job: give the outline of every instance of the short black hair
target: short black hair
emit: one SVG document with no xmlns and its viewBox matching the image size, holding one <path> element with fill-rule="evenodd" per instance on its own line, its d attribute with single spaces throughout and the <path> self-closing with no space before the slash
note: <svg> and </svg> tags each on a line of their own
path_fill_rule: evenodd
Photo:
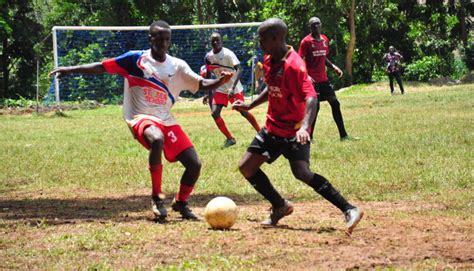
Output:
<svg viewBox="0 0 474 271">
<path fill-rule="evenodd" d="M 216 32 L 212 32 L 211 37 L 213 36 L 217 36 L 217 35 L 222 38 L 222 36 L 219 32 L 215 31 Z"/>
<path fill-rule="evenodd" d="M 282 20 L 278 18 L 270 18 L 265 21 L 259 26 L 257 31 L 260 33 L 261 32 L 267 32 L 273 34 L 271 35 L 275 35 L 282 34 L 285 38 L 288 32 L 288 28 L 285 22 Z"/>
<path fill-rule="evenodd" d="M 151 28 L 158 27 L 163 28 L 170 29 L 170 27 L 168 23 L 162 20 L 158 20 L 158 21 L 153 22 L 150 26 L 149 30 L 153 29 Z"/>
</svg>

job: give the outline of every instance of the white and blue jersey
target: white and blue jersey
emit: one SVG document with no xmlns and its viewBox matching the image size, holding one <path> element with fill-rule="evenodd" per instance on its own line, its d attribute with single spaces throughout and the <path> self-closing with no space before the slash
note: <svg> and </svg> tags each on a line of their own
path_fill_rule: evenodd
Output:
<svg viewBox="0 0 474 271">
<path fill-rule="evenodd" d="M 105 60 L 102 63 L 106 71 L 111 74 L 118 74 L 125 77 L 124 92 L 123 115 L 129 126 L 132 127 L 141 119 L 145 117 L 156 121 L 166 126 L 177 125 L 175 118 L 171 115 L 170 110 L 176 101 L 181 91 L 186 90 L 196 93 L 199 88 L 199 83 L 202 77 L 192 71 L 188 64 L 182 60 L 171 56 L 167 54 L 164 62 L 159 62 L 154 59 L 151 54 L 151 50 L 144 51 L 130 51 L 118 57 Z"/>
</svg>

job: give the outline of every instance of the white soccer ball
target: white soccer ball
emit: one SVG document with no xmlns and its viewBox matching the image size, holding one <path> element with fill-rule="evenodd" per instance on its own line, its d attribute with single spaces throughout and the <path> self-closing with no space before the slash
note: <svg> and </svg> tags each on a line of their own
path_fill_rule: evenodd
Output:
<svg viewBox="0 0 474 271">
<path fill-rule="evenodd" d="M 204 216 L 208 224 L 214 229 L 228 229 L 232 227 L 235 223 L 238 215 L 237 205 L 229 198 L 220 196 L 222 197 L 217 197 L 213 199 L 207 204 L 204 212 Z"/>
</svg>

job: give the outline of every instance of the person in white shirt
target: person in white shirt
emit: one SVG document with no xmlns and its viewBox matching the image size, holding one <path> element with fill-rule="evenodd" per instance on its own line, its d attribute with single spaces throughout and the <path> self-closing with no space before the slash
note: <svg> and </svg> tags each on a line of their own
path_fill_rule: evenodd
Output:
<svg viewBox="0 0 474 271">
<path fill-rule="evenodd" d="M 230 50 L 224 47 L 223 48 L 222 36 L 216 32 L 211 35 L 210 39 L 212 50 L 207 53 L 205 57 L 205 61 L 208 79 L 211 73 L 218 75 L 223 71 L 234 72 L 234 75 L 229 82 L 220 86 L 214 91 L 211 103 L 212 105 L 212 116 L 219 130 L 225 135 L 226 139 L 224 147 L 228 147 L 237 143 L 235 139 L 227 128 L 225 123 L 221 115 L 222 108 L 227 107 L 228 103 L 232 104 L 236 101 L 244 101 L 243 87 L 240 81 L 242 70 L 240 62 L 235 54 Z M 260 127 L 255 118 L 250 112 L 240 112 L 241 115 L 247 119 L 257 132 L 260 131 Z"/>
<path fill-rule="evenodd" d="M 173 210 L 179 212 L 183 219 L 195 220 L 199 218 L 187 207 L 187 201 L 200 174 L 201 163 L 191 141 L 171 114 L 170 110 L 182 90 L 188 90 L 195 93 L 200 89 L 214 89 L 230 80 L 233 74 L 224 70 L 217 79 L 205 79 L 193 72 L 186 62 L 167 54 L 171 41 L 171 29 L 167 22 L 157 21 L 150 25 L 149 32 L 150 49 L 143 51 L 130 51 L 120 56 L 102 61 L 88 64 L 66 67 L 60 67 L 51 71 L 50 75 L 62 76 L 74 73 L 89 74 L 118 74 L 125 77 L 124 99 L 123 110 L 125 120 L 136 139 L 149 150 L 149 166 L 152 182 L 152 209 L 158 222 L 166 221 L 167 211 L 164 205 L 164 195 L 161 190 L 161 185 L 163 168 L 162 161 L 162 152 L 169 162 L 180 161 L 185 168 L 181 179 L 179 191 L 174 198 L 171 206 Z"/>
</svg>

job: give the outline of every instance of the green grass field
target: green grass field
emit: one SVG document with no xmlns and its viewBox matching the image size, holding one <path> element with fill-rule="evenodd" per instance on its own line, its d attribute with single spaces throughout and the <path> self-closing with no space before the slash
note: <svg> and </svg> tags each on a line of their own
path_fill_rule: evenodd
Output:
<svg viewBox="0 0 474 271">
<path fill-rule="evenodd" d="M 59 117 L 53 114 L 41 115 L 0 115 L 0 228 L 1 232 L 0 257 L 5 260 L 0 269 L 35 267 L 42 269 L 127 268 L 204 269 L 208 267 L 220 269 L 266 268 L 272 265 L 259 264 L 259 255 L 233 256 L 222 252 L 204 253 L 183 257 L 159 264 L 150 260 L 121 266 L 117 258 L 128 256 L 127 251 L 141 251 L 146 259 L 153 247 L 144 247 L 140 241 L 150 234 L 160 234 L 159 227 L 180 229 L 189 243 L 196 230 L 186 224 L 156 225 L 145 219 L 152 215 L 148 207 L 150 184 L 147 162 L 147 152 L 132 136 L 122 118 L 120 106 L 108 106 L 100 109 L 67 111 L 67 117 Z M 340 142 L 328 103 L 323 103 L 318 120 L 316 138 L 311 150 L 311 169 L 327 177 L 347 198 L 357 202 L 406 202 L 416 205 L 420 202 L 444 206 L 438 213 L 472 222 L 474 209 L 473 147 L 474 139 L 474 84 L 445 87 L 412 84 L 407 87 L 407 95 L 390 96 L 386 83 L 359 85 L 338 93 L 347 130 L 351 135 L 361 137 L 359 141 Z M 238 113 L 225 110 L 224 118 L 238 145 L 222 150 L 224 139 L 213 123 L 208 107 L 196 100 L 177 103 L 173 111 L 179 122 L 192 140 L 203 163 L 202 173 L 193 196 L 200 207 L 213 196 L 225 195 L 234 199 L 240 204 L 264 204 L 263 200 L 239 173 L 237 164 L 256 132 Z M 285 159 L 280 159 L 273 164 L 262 167 L 278 189 L 288 198 L 298 203 L 320 200 L 311 189 L 294 179 Z M 116 220 L 125 215 L 119 207 L 114 208 L 103 207 L 103 212 L 94 207 L 88 212 L 83 205 L 101 204 L 101 199 L 107 199 L 110 205 L 132 204 L 143 214 L 137 224 Z M 183 168 L 178 164 L 164 163 L 163 191 L 170 197 L 176 192 Z M 82 220 L 59 230 L 61 234 L 55 235 L 55 220 Z M 118 244 L 113 236 L 129 231 L 137 238 Z M 265 119 L 266 105 L 262 105 L 253 112 L 262 125 Z M 36 204 L 49 210 L 37 209 L 31 213 L 23 208 Z M 222 233 L 211 232 L 209 238 L 222 238 Z M 394 262 L 393 266 L 411 267 L 415 265 Z M 28 246 L 28 239 L 40 240 L 33 246 Z M 296 256 L 291 261 L 305 263 Z M 47 248 L 46 243 L 54 243 L 54 248 Z M 39 258 L 48 264 L 38 265 Z M 469 231 L 468 238 L 472 238 L 473 232 Z M 421 265 L 430 268 L 438 265 Z M 76 218 L 74 212 L 81 213 Z"/>
</svg>

